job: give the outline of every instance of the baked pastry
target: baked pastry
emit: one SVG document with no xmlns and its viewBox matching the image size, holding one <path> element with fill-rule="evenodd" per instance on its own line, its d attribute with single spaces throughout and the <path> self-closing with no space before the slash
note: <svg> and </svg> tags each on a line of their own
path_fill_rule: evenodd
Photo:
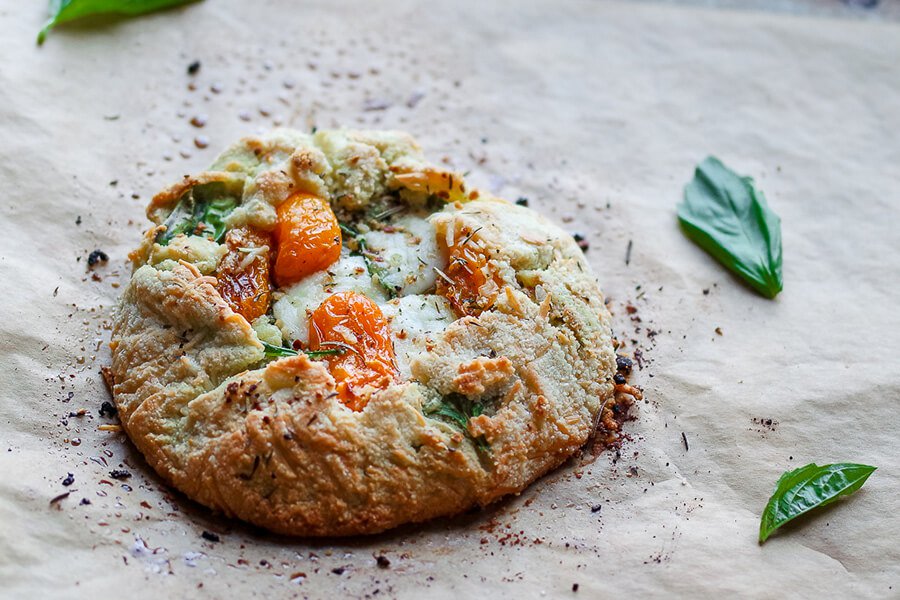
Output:
<svg viewBox="0 0 900 600">
<path fill-rule="evenodd" d="M 614 392 L 616 365 L 607 309 L 593 274 L 573 238 L 532 211 L 467 187 L 461 176 L 425 162 L 415 142 L 404 133 L 336 130 L 310 134 L 280 129 L 265 136 L 246 138 L 225 151 L 206 172 L 185 178 L 154 197 L 147 212 L 154 224 L 130 258 L 135 270 L 114 312 L 110 379 L 122 426 L 153 468 L 171 484 L 204 505 L 279 533 L 308 536 L 374 533 L 405 523 L 449 515 L 520 492 L 535 478 L 561 464 L 585 443 Z"/>
</svg>

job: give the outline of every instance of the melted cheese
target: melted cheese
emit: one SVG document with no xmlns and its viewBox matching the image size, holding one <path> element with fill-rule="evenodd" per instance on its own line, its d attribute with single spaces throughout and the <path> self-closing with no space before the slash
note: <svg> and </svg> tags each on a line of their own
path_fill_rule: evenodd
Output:
<svg viewBox="0 0 900 600">
<path fill-rule="evenodd" d="M 434 226 L 422 216 L 411 214 L 399 217 L 385 230 L 375 230 L 363 234 L 368 252 L 377 257 L 373 260 L 373 264 L 383 285 L 389 289 L 397 296 L 404 296 L 424 293 L 435 287 L 436 269 L 445 269 L 447 259 L 439 249 Z"/>
<path fill-rule="evenodd" d="M 396 298 L 381 307 L 390 324 L 398 369 L 403 377 L 410 378 L 410 362 L 418 355 L 428 351 L 438 335 L 444 332 L 449 324 L 455 320 L 451 307 L 445 298 L 435 295 L 421 295 Z"/>
</svg>

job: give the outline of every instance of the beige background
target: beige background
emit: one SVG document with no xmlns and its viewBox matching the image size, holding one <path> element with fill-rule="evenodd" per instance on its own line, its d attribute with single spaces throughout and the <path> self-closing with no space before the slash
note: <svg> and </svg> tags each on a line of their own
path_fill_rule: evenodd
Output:
<svg viewBox="0 0 900 600">
<path fill-rule="evenodd" d="M 3 284 L 0 330 L 0 595 L 7 597 L 203 597 L 374 596 L 595 597 L 599 595 L 807 597 L 900 596 L 900 453 L 897 449 L 900 247 L 900 27 L 895 23 L 665 5 L 594 2 L 465 3 L 213 1 L 135 21 L 108 21 L 55 31 L 41 49 L 33 44 L 45 6 L 3 0 L 0 6 L 0 280 Z M 610 453 L 573 462 L 497 508 L 370 538 L 313 543 L 274 537 L 214 517 L 161 484 L 120 434 L 97 432 L 99 404 L 107 398 L 98 373 L 106 358 L 107 314 L 126 275 L 125 258 L 144 227 L 143 206 L 156 189 L 206 165 L 218 150 L 238 136 L 278 125 L 396 127 L 414 132 L 431 156 L 471 173 L 471 180 L 508 197 L 528 196 L 534 206 L 589 237 L 591 260 L 613 304 L 616 331 L 649 360 L 635 379 L 646 391 L 618 460 Z M 679 232 L 673 211 L 697 161 L 711 153 L 756 180 L 783 221 L 785 291 L 773 302 L 755 296 Z M 758 516 L 780 472 L 810 462 L 856 461 L 880 466 L 861 493 L 757 546 Z M 95 247 L 112 257 L 92 281 L 84 262 Z M 120 464 L 135 475 L 124 484 L 107 477 Z M 392 561 L 389 569 L 376 568 L 373 555 L 383 553 Z M 203 62 L 197 77 L 184 72 L 194 58 Z M 72 494 L 51 509 L 49 500 L 66 489 Z M 188 122 L 201 113 L 209 118 L 202 130 Z M 201 539 L 203 530 L 218 532 L 219 544 Z M 638 308 L 639 324 L 625 312 L 628 302 Z M 195 148 L 196 135 L 207 136 L 209 148 Z M 82 407 L 88 416 L 66 418 Z"/>
</svg>

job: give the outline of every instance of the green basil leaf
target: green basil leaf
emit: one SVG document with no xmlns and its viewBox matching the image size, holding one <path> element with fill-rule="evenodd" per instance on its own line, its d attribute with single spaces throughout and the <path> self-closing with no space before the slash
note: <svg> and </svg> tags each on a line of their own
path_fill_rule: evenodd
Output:
<svg viewBox="0 0 900 600">
<path fill-rule="evenodd" d="M 759 542 L 763 543 L 776 529 L 810 510 L 827 505 L 844 496 L 850 495 L 861 487 L 877 467 L 851 463 L 839 463 L 820 466 L 812 463 L 792 471 L 785 472 L 778 481 L 774 492 L 762 514 L 759 533 Z"/>
<path fill-rule="evenodd" d="M 291 348 L 273 345 L 266 342 L 262 342 L 264 349 L 265 358 L 276 358 L 293 356 L 297 356 L 299 353 Z M 330 349 L 326 350 L 311 351 L 309 350 L 303 352 L 310 358 L 315 359 L 327 356 L 338 355 L 343 353 L 345 349 Z"/>
<path fill-rule="evenodd" d="M 714 157 L 708 157 L 696 167 L 694 179 L 685 187 L 683 201 L 678 207 L 678 218 L 686 235 L 721 263 L 748 282 L 754 289 L 767 298 L 773 298 L 783 289 L 782 268 L 782 250 L 780 218 L 769 208 L 762 192 L 756 189 L 751 178 L 739 176 Z"/>
<path fill-rule="evenodd" d="M 274 358 L 292 356 L 297 356 L 298 352 L 290 348 L 270 344 L 266 342 L 261 342 L 264 348 L 264 353 L 267 358 Z"/>
<path fill-rule="evenodd" d="M 38 46 L 43 43 L 48 32 L 55 26 L 85 17 L 106 14 L 117 14 L 129 16 L 135 16 L 193 2 L 198 0 L 50 0 L 49 7 L 50 17 L 39 33 L 37 39 Z"/>
<path fill-rule="evenodd" d="M 423 411 L 426 416 L 442 421 L 458 429 L 471 440 L 479 452 L 487 454 L 490 450 L 490 446 L 483 435 L 475 437 L 470 434 L 468 427 L 468 423 L 471 418 L 478 416 L 484 412 L 484 407 L 483 403 L 470 400 L 461 394 L 453 394 L 442 397 L 440 401 L 427 404 L 423 407 Z"/>
<path fill-rule="evenodd" d="M 167 229 L 158 235 L 156 241 L 161 245 L 167 245 L 176 236 L 180 234 L 202 236 L 217 242 L 223 239 L 227 230 L 224 220 L 237 206 L 239 202 L 236 197 L 228 193 L 226 186 L 219 181 L 195 186 L 183 194 L 164 223 Z"/>
</svg>

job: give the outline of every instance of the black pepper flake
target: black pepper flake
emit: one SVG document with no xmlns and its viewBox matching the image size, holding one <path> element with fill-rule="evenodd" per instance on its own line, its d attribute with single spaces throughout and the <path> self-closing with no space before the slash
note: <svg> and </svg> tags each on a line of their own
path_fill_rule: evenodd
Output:
<svg viewBox="0 0 900 600">
<path fill-rule="evenodd" d="M 597 504 L 591 507 L 591 511 L 592 513 L 596 513 L 600 511 L 602 507 L 602 505 L 601 504 Z"/>
<path fill-rule="evenodd" d="M 578 592 L 579 588 L 579 584 L 577 583 L 573 583 L 572 587 L 572 591 L 574 592 Z"/>
<path fill-rule="evenodd" d="M 88 266 L 93 267 L 102 262 L 108 262 L 109 258 L 106 253 L 99 249 L 96 249 L 90 253 L 88 257 Z"/>
<path fill-rule="evenodd" d="M 116 469 L 111 471 L 110 471 L 109 475 L 114 479 L 119 480 L 124 480 L 129 478 L 132 476 L 130 472 L 126 470 L 122 469 Z"/>
<path fill-rule="evenodd" d="M 76 218 L 75 223 L 77 225 L 81 225 L 82 221 L 82 218 L 79 214 Z"/>
<path fill-rule="evenodd" d="M 62 485 L 67 487 L 71 485 L 75 482 L 75 479 L 72 473 L 67 473 L 67 475 L 62 482 Z"/>
<path fill-rule="evenodd" d="M 524 197 L 519 197 L 515 202 L 517 205 L 526 207 L 529 206 L 529 202 L 528 198 Z"/>
<path fill-rule="evenodd" d="M 70 495 L 70 492 L 65 492 L 52 498 L 49 503 L 51 507 L 56 505 Z"/>
<path fill-rule="evenodd" d="M 205 530 L 201 533 L 201 537 L 211 542 L 220 542 L 220 537 L 218 534 Z"/>
<path fill-rule="evenodd" d="M 91 501 L 87 498 L 82 498 L 79 504 L 82 505 L 90 505 L 91 503 Z"/>
<path fill-rule="evenodd" d="M 632 360 L 627 357 L 620 355 L 616 355 L 616 364 L 617 370 L 623 373 L 628 374 L 632 371 L 633 365 Z"/>
<path fill-rule="evenodd" d="M 104 401 L 101 405 L 99 412 L 99 416 L 104 417 L 115 418 L 117 415 L 117 408 L 112 403 L 108 401 Z"/>
<path fill-rule="evenodd" d="M 192 76 L 197 74 L 201 67 L 201 63 L 199 60 L 195 60 L 188 65 L 187 69 L 187 73 Z"/>
<path fill-rule="evenodd" d="M 682 433 L 682 438 L 683 444 L 685 448 L 685 452 L 689 450 L 689 446 L 687 438 L 685 433 L 683 431 Z"/>
<path fill-rule="evenodd" d="M 345 567 L 337 567 L 332 569 L 331 568 L 331 572 L 337 575 L 342 575 L 345 571 Z"/>
<path fill-rule="evenodd" d="M 391 564 L 391 562 L 386 556 L 382 555 L 375 556 L 376 560 L 377 566 L 384 569 L 389 568 Z"/>
<path fill-rule="evenodd" d="M 614 379 L 614 383 L 618 385 L 622 385 L 626 383 L 627 381 L 625 377 L 620 373 L 616 373 L 613 378 Z"/>
</svg>

